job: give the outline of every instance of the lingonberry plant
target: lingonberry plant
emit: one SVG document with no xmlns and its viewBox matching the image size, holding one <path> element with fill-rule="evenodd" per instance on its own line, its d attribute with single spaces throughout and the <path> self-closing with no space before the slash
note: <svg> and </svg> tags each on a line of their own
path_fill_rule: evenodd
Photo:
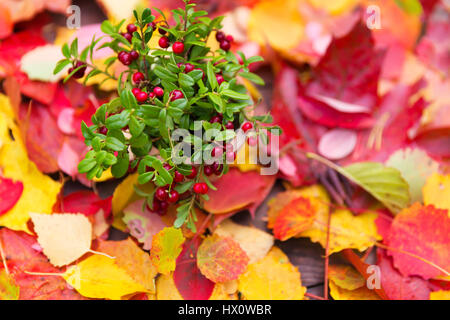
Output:
<svg viewBox="0 0 450 320">
<path fill-rule="evenodd" d="M 121 177 L 131 172 L 138 171 L 138 184 L 154 183 L 157 188 L 150 194 L 143 192 L 138 185 L 134 188 L 139 195 L 147 198 L 146 204 L 149 210 L 161 215 L 166 214 L 169 204 L 177 204 L 177 218 L 173 226 L 179 227 L 186 223 L 191 230 L 195 230 L 196 213 L 194 206 L 201 206 L 201 198 L 208 200 L 207 191 L 215 188 L 207 176 L 227 174 L 229 163 L 235 160 L 237 150 L 217 142 L 230 142 L 236 135 L 235 129 L 241 128 L 243 132 L 252 131 L 266 142 L 268 136 L 260 130 L 262 122 L 271 123 L 271 116 L 250 116 L 248 112 L 253 103 L 245 87 L 237 80 L 241 77 L 263 86 L 263 79 L 249 71 L 249 64 L 263 60 L 259 56 L 247 58 L 239 51 L 240 60 L 230 50 L 233 38 L 220 31 L 223 17 L 209 18 L 206 11 L 194 11 L 194 5 L 185 0 L 185 8 L 171 11 L 175 25 L 171 25 L 162 11 L 155 9 L 161 16 L 157 21 L 149 8 L 134 14 L 135 22 L 124 27 L 124 20 L 115 26 L 107 20 L 102 23 L 101 29 L 106 35 L 98 39 L 94 37 L 90 45 L 79 53 L 77 39 L 61 48 L 66 59 L 60 61 L 55 68 L 55 74 L 70 64 L 69 74 L 65 80 L 85 77 L 84 81 L 101 74 L 107 79 L 118 80 L 118 97 L 101 106 L 92 117 L 92 125 L 88 127 L 83 121 L 82 130 L 86 144 L 90 149 L 78 167 L 80 173 L 86 173 L 89 179 L 101 176 L 109 167 L 114 177 Z M 202 149 L 188 156 L 173 147 L 178 141 L 172 138 L 172 134 L 177 128 L 189 131 L 189 137 L 183 141 L 191 144 L 200 143 Z M 94 50 L 110 47 L 117 55 L 106 60 L 103 67 L 96 66 L 92 58 Z M 199 124 L 205 130 L 214 129 L 220 133 L 212 137 L 199 137 L 193 134 Z M 109 70 L 117 60 L 128 68 L 116 78 Z M 213 51 L 207 45 L 207 41 L 214 33 L 221 49 Z M 219 161 L 208 164 L 198 161 L 204 151 Z M 157 49 L 150 47 L 149 43 L 153 36 L 159 36 Z M 174 154 L 184 159 L 181 163 L 173 161 Z M 266 125 L 265 129 L 272 130 L 276 128 Z"/>
</svg>

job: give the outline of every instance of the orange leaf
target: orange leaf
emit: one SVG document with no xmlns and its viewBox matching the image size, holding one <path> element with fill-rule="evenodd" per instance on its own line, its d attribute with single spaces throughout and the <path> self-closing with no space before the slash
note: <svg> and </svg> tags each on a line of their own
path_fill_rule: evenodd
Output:
<svg viewBox="0 0 450 320">
<path fill-rule="evenodd" d="M 221 237 L 215 234 L 214 235 L 207 237 L 200 246 L 197 253 L 197 265 L 203 275 L 215 283 L 224 282 L 237 279 L 246 269 L 249 261 L 247 254 L 242 249 L 231 237 Z"/>
<path fill-rule="evenodd" d="M 301 232 L 306 230 L 311 227 L 314 221 L 316 214 L 316 212 L 312 206 L 310 200 L 306 198 L 301 197 L 291 201 L 288 205 L 284 207 L 276 219 L 274 227 L 274 237 L 282 241 L 285 241 Z"/>
</svg>

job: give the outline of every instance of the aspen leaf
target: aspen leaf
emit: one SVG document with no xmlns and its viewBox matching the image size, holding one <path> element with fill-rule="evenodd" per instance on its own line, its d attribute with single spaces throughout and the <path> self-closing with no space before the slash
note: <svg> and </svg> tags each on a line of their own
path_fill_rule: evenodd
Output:
<svg viewBox="0 0 450 320">
<path fill-rule="evenodd" d="M 239 283 L 238 288 L 244 299 L 251 300 L 302 300 L 307 289 L 302 286 L 300 271 L 290 263 L 288 258 L 279 248 L 273 247 L 265 257 L 257 262 L 249 265 L 246 272 L 239 277 Z"/>
<path fill-rule="evenodd" d="M 374 291 L 367 288 L 365 279 L 351 266 L 337 265 L 330 265 L 328 274 L 329 278 L 330 295 L 332 296 L 334 300 L 378 300 L 380 299 Z"/>
<path fill-rule="evenodd" d="M 0 300 L 18 300 L 19 298 L 19 293 L 20 289 L 14 282 L 13 278 L 7 274 L 5 270 L 3 269 L 1 270 L 0 271 Z"/>
<path fill-rule="evenodd" d="M 152 243 L 151 256 L 151 260 L 156 267 L 159 273 L 168 274 L 175 270 L 176 265 L 176 261 L 182 250 L 182 246 L 185 240 L 181 230 L 173 227 L 166 227 L 159 232 L 153 236 Z"/>
<path fill-rule="evenodd" d="M 216 234 L 221 237 L 230 237 L 239 244 L 239 245 L 246 253 L 249 258 L 249 263 L 255 262 L 265 257 L 273 245 L 274 241 L 273 237 L 269 234 L 263 231 L 253 227 L 249 227 L 237 224 L 228 219 L 219 224 L 214 232 Z"/>
<path fill-rule="evenodd" d="M 0 165 L 4 177 L 17 181 L 21 181 L 23 185 L 23 191 L 20 198 L 13 208 L 6 213 L 0 216 L 0 226 L 4 226 L 14 230 L 30 232 L 27 225 L 30 211 L 35 211 L 43 213 L 50 213 L 60 191 L 61 185 L 39 171 L 34 163 L 29 160 L 26 149 L 19 130 L 15 123 L 14 114 L 10 102 L 6 96 L 0 94 L 0 139 L 3 143 L 0 147 Z M 10 129 L 14 138 L 13 140 L 10 135 Z"/>
<path fill-rule="evenodd" d="M 215 283 L 228 281 L 237 279 L 246 269 L 249 259 L 244 250 L 230 237 L 220 237 L 217 233 L 204 239 L 197 252 L 197 265 L 203 275 Z"/>
<path fill-rule="evenodd" d="M 111 256 L 115 257 L 115 263 L 124 270 L 138 283 L 142 284 L 150 292 L 154 293 L 155 291 L 154 279 L 157 275 L 157 271 L 151 262 L 149 254 L 141 249 L 130 237 L 128 239 L 120 241 L 100 241 L 97 250 L 106 253 Z"/>
<path fill-rule="evenodd" d="M 89 298 L 105 298 L 115 300 L 120 300 L 123 296 L 139 292 L 149 292 L 143 285 L 137 282 L 124 270 L 117 265 L 114 259 L 101 255 L 92 255 L 77 264 L 68 268 L 66 272 L 62 275 L 66 281 L 82 295 Z"/>
<path fill-rule="evenodd" d="M 29 213 L 33 222 L 35 230 L 38 236 L 38 241 L 42 248 L 44 253 L 53 265 L 60 267 L 71 263 L 90 250 L 92 238 L 92 226 L 87 217 L 82 214 L 51 214 L 51 215 L 35 213 Z"/>
<path fill-rule="evenodd" d="M 437 208 L 450 210 L 450 175 L 443 175 L 435 173 L 428 178 L 424 187 L 423 188 L 423 196 L 425 205 L 433 205 Z"/>
<path fill-rule="evenodd" d="M 347 248 L 351 248 L 363 251 L 372 246 L 382 238 L 377 232 L 375 221 L 378 216 L 377 212 L 365 212 L 355 217 L 349 210 L 341 209 L 330 213 L 332 215 L 331 220 L 330 227 L 329 250 L 330 254 Z M 319 212 L 311 228 L 299 234 L 302 237 L 309 237 L 314 242 L 319 242 L 325 248 L 326 246 L 328 213 Z"/>
</svg>

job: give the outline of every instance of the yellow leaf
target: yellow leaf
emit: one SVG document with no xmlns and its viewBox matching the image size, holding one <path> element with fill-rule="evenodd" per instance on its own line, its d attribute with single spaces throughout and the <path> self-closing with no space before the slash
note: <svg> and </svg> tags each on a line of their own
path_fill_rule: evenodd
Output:
<svg viewBox="0 0 450 320">
<path fill-rule="evenodd" d="M 260 171 L 260 167 L 257 163 L 258 155 L 258 151 L 257 147 L 250 147 L 246 141 L 245 144 L 238 150 L 235 162 L 231 165 L 238 168 L 241 172 L 256 171 Z"/>
<path fill-rule="evenodd" d="M 166 227 L 157 234 L 153 236 L 152 243 L 151 255 L 151 259 L 153 263 L 156 267 L 159 273 L 168 274 L 175 270 L 176 260 L 182 250 L 182 245 L 185 239 L 184 238 L 181 230 L 173 227 Z"/>
<path fill-rule="evenodd" d="M 429 177 L 423 189 L 423 196 L 425 205 L 433 205 L 437 208 L 449 210 L 450 215 L 450 175 L 443 175 L 435 173 Z"/>
<path fill-rule="evenodd" d="M 161 275 L 157 278 L 156 283 L 156 299 L 159 300 L 183 300 L 183 299 L 175 285 L 172 274 L 167 275 Z M 230 294 L 229 292 L 228 283 L 220 283 L 216 284 L 209 300 L 238 300 L 237 294 L 234 292 Z"/>
<path fill-rule="evenodd" d="M 19 299 L 20 289 L 15 283 L 13 279 L 8 275 L 4 269 L 0 269 L 0 300 L 17 300 Z"/>
<path fill-rule="evenodd" d="M 225 220 L 217 227 L 214 233 L 222 237 L 230 237 L 240 245 L 240 246 L 246 253 L 249 258 L 249 263 L 253 263 L 265 257 L 273 245 L 274 241 L 273 237 L 269 234 L 256 228 L 252 227 L 243 226 L 235 223 L 230 220 Z"/>
<path fill-rule="evenodd" d="M 440 291 L 431 292 L 430 295 L 430 300 L 450 300 L 450 290 L 438 290 Z"/>
<path fill-rule="evenodd" d="M 318 9 L 324 10 L 326 12 L 332 15 L 337 15 L 342 14 L 349 11 L 354 8 L 354 6 L 361 2 L 360 0 L 332 0 L 334 1 L 326 0 L 308 0 L 309 3 Z"/>
<path fill-rule="evenodd" d="M 29 160 L 26 149 L 19 130 L 15 123 L 14 114 L 8 98 L 4 95 L 0 95 L 0 169 L 5 177 L 20 181 L 24 184 L 24 189 L 21 197 L 14 207 L 8 212 L 0 217 L 0 225 L 13 230 L 30 232 L 27 226 L 30 211 L 35 211 L 43 213 L 50 213 L 60 191 L 61 185 L 39 171 L 34 163 Z M 14 139 L 10 138 L 10 129 Z"/>
<path fill-rule="evenodd" d="M 331 297 L 335 300 L 380 300 L 379 296 L 372 290 L 368 289 L 367 287 L 363 287 L 353 290 L 347 290 L 342 288 L 337 285 L 332 281 L 329 282 L 330 293 Z"/>
<path fill-rule="evenodd" d="M 244 298 L 248 300 L 302 300 L 307 289 L 302 286 L 300 273 L 297 268 L 290 263 L 288 258 L 279 248 L 273 247 L 263 259 L 255 263 L 249 265 L 247 271 L 239 277 L 239 283 L 238 287 Z"/>
<path fill-rule="evenodd" d="M 100 241 L 97 250 L 108 254 L 115 257 L 115 263 L 124 270 L 137 282 L 143 285 L 150 292 L 155 293 L 155 288 L 154 279 L 157 274 L 157 272 L 150 259 L 150 255 L 139 247 L 130 237 L 125 240 L 119 241 Z"/>
<path fill-rule="evenodd" d="M 340 251 L 347 248 L 351 248 L 363 251 L 374 245 L 376 241 L 383 239 L 377 232 L 375 221 L 378 216 L 377 212 L 365 212 L 355 217 L 349 210 L 341 209 L 332 212 L 330 228 L 329 249 L 330 254 Z M 328 213 L 319 212 L 311 228 L 299 234 L 302 237 L 309 237 L 314 242 L 319 242 L 325 249 L 326 245 Z"/>
<path fill-rule="evenodd" d="M 93 181 L 98 182 L 103 182 L 114 178 L 111 172 L 111 168 L 109 168 L 105 171 L 104 171 L 100 178 L 93 177 Z"/>
<path fill-rule="evenodd" d="M 255 5 L 251 12 L 248 24 L 248 36 L 250 40 L 259 43 L 262 47 L 268 44 L 276 50 L 286 51 L 298 45 L 303 37 L 304 33 L 304 23 L 299 12 L 299 0 L 273 0 L 271 1 L 261 1 Z"/>
<path fill-rule="evenodd" d="M 62 275 L 66 281 L 82 295 L 89 298 L 105 298 L 115 300 L 120 300 L 122 296 L 140 292 L 150 292 L 143 285 L 137 282 L 124 270 L 117 265 L 114 259 L 101 255 L 93 255 L 74 266 L 69 267 L 66 272 Z"/>
<path fill-rule="evenodd" d="M 53 265 L 60 267 L 71 263 L 90 250 L 92 238 L 92 226 L 87 217 L 82 214 L 49 214 L 29 213 L 33 222 L 35 230 L 38 236 L 38 241 L 45 254 Z"/>
</svg>

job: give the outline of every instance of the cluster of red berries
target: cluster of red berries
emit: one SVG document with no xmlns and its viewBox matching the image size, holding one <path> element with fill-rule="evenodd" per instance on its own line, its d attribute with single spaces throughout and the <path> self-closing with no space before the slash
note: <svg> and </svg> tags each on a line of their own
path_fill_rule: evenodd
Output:
<svg viewBox="0 0 450 320">
<path fill-rule="evenodd" d="M 152 99 L 156 97 L 160 98 L 164 96 L 164 91 L 160 86 L 154 87 L 152 92 L 148 93 L 136 87 L 132 89 L 132 92 L 138 102 L 145 102 L 148 98 Z M 135 84 L 138 85 L 145 80 L 145 75 L 141 72 L 137 72 L 133 74 L 132 79 Z M 183 92 L 179 90 L 173 90 L 170 95 L 170 100 L 173 101 L 183 98 L 184 96 Z"/>
<path fill-rule="evenodd" d="M 131 43 L 132 41 L 133 33 L 137 31 L 137 26 L 134 24 L 128 24 L 127 27 L 127 32 L 125 33 L 121 33 L 121 35 Z"/>
<path fill-rule="evenodd" d="M 162 28 L 158 28 L 159 33 L 162 35 L 158 42 L 159 46 L 164 49 L 166 49 L 170 47 L 170 42 L 169 38 L 164 35 L 168 32 Z M 172 44 L 172 51 L 176 54 L 181 54 L 185 51 L 185 47 L 184 43 L 180 41 L 177 41 Z M 155 31 L 156 26 L 157 25 L 153 21 L 150 25 Z"/>
<path fill-rule="evenodd" d="M 225 35 L 222 31 L 218 31 L 216 34 L 216 39 L 220 44 L 220 48 L 224 50 L 225 51 L 229 51 L 231 47 L 231 45 L 234 41 L 234 40 L 233 36 L 229 35 Z"/>
<path fill-rule="evenodd" d="M 139 54 L 137 51 L 133 50 L 129 52 L 125 51 L 120 51 L 118 55 L 118 58 L 121 63 L 127 66 L 131 64 L 131 63 L 139 58 Z"/>
<path fill-rule="evenodd" d="M 79 79 L 83 77 L 87 68 L 86 64 L 81 61 L 76 61 L 73 65 L 73 67 L 68 70 L 68 74 L 71 74 L 75 69 L 80 68 L 80 69 L 75 72 L 72 77 L 76 79 Z"/>
<path fill-rule="evenodd" d="M 191 173 L 185 177 L 184 175 L 177 171 L 175 171 L 174 176 L 173 183 L 169 189 L 169 185 L 158 187 L 155 191 L 153 201 L 153 205 L 151 209 L 147 204 L 147 209 L 160 215 L 165 215 L 170 204 L 176 203 L 180 198 L 180 193 L 173 188 L 177 183 L 183 182 L 185 178 L 192 179 L 196 177 L 198 172 L 196 167 L 192 167 Z M 206 183 L 195 183 L 193 187 L 194 193 L 199 194 L 207 194 L 209 189 Z M 164 164 L 164 168 L 167 170 L 171 170 L 173 167 L 168 164 Z M 151 167 L 149 170 L 153 170 Z"/>
</svg>

